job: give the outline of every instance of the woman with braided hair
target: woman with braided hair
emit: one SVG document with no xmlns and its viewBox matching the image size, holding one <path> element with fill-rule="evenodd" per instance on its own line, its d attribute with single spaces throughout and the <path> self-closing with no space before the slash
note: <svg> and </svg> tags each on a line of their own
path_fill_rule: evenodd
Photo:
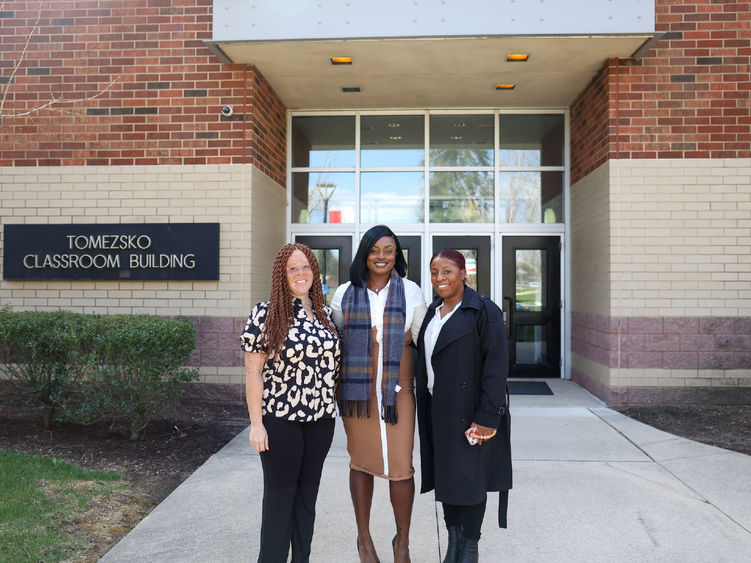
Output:
<svg viewBox="0 0 751 563">
<path fill-rule="evenodd" d="M 251 426 L 249 443 L 260 455 L 264 477 L 264 489 L 259 563 L 286 563 L 291 546 L 293 563 L 309 561 L 314 525 L 316 500 L 324 461 L 333 439 L 336 411 L 335 394 L 340 358 L 339 338 L 330 316 L 332 311 L 325 306 L 317 261 L 311 249 L 301 243 L 283 245 L 273 263 L 270 301 L 258 303 L 251 312 L 241 338 L 245 354 L 247 400 Z"/>
<path fill-rule="evenodd" d="M 409 563 L 409 533 L 414 493 L 412 454 L 414 442 L 415 406 L 413 375 L 413 354 L 408 344 L 415 342 L 426 308 L 425 298 L 419 286 L 406 278 L 406 262 L 397 236 L 387 226 L 379 225 L 368 230 L 363 236 L 350 269 L 350 281 L 337 288 L 332 301 L 333 317 L 342 335 L 343 347 L 342 373 L 339 394 L 340 413 L 347 437 L 347 446 L 350 457 L 350 487 L 357 527 L 357 548 L 361 561 L 371 563 L 378 561 L 369 525 L 375 476 L 388 479 L 390 494 L 396 525 L 396 534 L 391 542 L 395 562 Z"/>
</svg>

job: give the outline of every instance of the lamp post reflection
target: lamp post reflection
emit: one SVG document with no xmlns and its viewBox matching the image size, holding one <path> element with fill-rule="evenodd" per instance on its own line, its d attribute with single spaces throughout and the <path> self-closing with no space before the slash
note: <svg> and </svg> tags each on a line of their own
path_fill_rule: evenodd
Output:
<svg viewBox="0 0 751 563">
<path fill-rule="evenodd" d="M 329 201 L 335 192 L 337 185 L 330 182 L 316 183 L 316 187 L 321 197 L 323 204 L 323 223 L 329 223 L 329 213 L 328 209 Z M 328 294 L 327 273 L 327 259 L 328 249 L 322 249 L 321 270 L 321 280 L 324 287 L 324 294 Z"/>
</svg>

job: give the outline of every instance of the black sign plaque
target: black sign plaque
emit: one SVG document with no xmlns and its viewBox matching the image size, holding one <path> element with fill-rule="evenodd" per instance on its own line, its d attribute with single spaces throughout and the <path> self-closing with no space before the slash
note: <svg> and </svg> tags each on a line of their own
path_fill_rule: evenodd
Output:
<svg viewBox="0 0 751 563">
<path fill-rule="evenodd" d="M 4 245 L 3 280 L 219 280 L 219 223 L 166 223 L 151 224 L 4 225 Z"/>
</svg>

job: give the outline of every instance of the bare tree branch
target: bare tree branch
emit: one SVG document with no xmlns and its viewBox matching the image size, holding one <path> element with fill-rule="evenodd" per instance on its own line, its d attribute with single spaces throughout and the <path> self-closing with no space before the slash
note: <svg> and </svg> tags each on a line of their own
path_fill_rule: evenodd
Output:
<svg viewBox="0 0 751 563">
<path fill-rule="evenodd" d="M 45 103 L 34 107 L 28 110 L 16 113 L 6 113 L 4 109 L 10 89 L 14 82 L 15 77 L 19 69 L 25 60 L 29 46 L 34 35 L 37 31 L 42 14 L 42 2 L 40 2 L 39 9 L 36 21 L 33 27 L 26 37 L 26 41 L 23 49 L 13 68 L 12 72 L 0 98 L 0 118 L 9 118 L 24 117 L 39 112 L 44 109 L 59 104 L 71 104 L 83 102 L 95 99 L 111 88 L 120 78 L 120 75 L 116 76 L 109 84 L 95 94 L 87 97 L 71 99 L 63 97 L 58 97 L 50 90 L 50 95 L 51 99 Z M 0 2 L 0 11 L 2 11 L 5 5 L 5 1 Z M 63 111 L 65 110 L 59 109 L 56 111 Z"/>
</svg>

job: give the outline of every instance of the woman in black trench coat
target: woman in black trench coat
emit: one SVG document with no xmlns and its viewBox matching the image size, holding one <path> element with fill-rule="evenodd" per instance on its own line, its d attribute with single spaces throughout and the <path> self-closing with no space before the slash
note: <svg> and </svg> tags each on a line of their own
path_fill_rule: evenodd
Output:
<svg viewBox="0 0 751 563">
<path fill-rule="evenodd" d="M 488 491 L 499 491 L 499 526 L 505 528 L 508 492 L 512 485 L 509 417 L 506 390 L 508 366 L 506 334 L 501 310 L 492 301 L 465 285 L 466 273 L 464 258 L 457 250 L 444 249 L 431 258 L 430 268 L 432 284 L 439 296 L 428 308 L 418 339 L 418 360 L 415 367 L 415 379 L 422 466 L 422 493 L 435 489 L 435 500 L 442 502 L 449 540 L 445 562 L 478 562 L 478 544 Z"/>
</svg>

